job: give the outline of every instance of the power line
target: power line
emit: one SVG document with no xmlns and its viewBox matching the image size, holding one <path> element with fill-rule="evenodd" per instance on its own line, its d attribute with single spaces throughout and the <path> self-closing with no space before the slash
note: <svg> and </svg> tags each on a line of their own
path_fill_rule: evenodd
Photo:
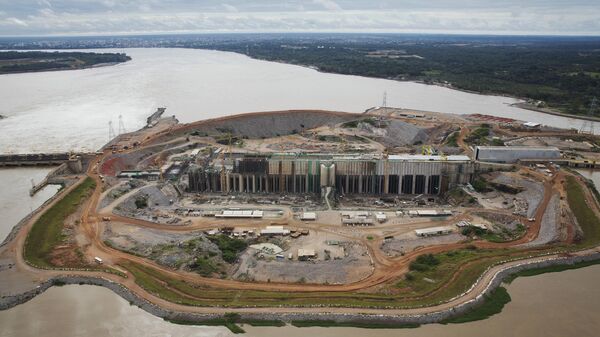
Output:
<svg viewBox="0 0 600 337">
<path fill-rule="evenodd" d="M 119 130 L 119 135 L 124 134 L 122 133 L 126 133 L 125 127 L 123 122 L 122 115 L 119 115 L 119 127 L 118 132 Z"/>
<path fill-rule="evenodd" d="M 109 141 L 110 141 L 116 137 L 116 136 L 112 123 L 112 121 L 110 121 L 108 122 L 109 126 Z"/>
<path fill-rule="evenodd" d="M 579 131 L 581 133 L 590 134 L 594 134 L 594 126 L 595 122 L 591 120 L 585 120 L 582 126 Z M 587 115 L 589 117 L 593 117 L 596 109 L 597 107 L 597 101 L 596 97 L 593 97 Z"/>
</svg>

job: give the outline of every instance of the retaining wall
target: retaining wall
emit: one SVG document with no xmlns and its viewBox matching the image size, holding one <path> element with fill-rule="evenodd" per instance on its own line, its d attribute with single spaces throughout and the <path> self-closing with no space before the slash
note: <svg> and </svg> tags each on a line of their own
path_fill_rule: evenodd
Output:
<svg viewBox="0 0 600 337">
<path fill-rule="evenodd" d="M 483 292 L 473 299 L 450 309 L 419 315 L 386 314 L 386 310 L 382 309 L 380 314 L 338 313 L 328 313 L 326 306 L 323 313 L 258 313 L 240 312 L 241 319 L 270 320 L 280 320 L 288 322 L 295 320 L 333 320 L 339 322 L 367 322 L 417 324 L 423 324 L 434 323 L 458 316 L 467 312 L 485 301 L 485 297 L 498 287 L 510 275 L 526 270 L 561 265 L 572 265 L 576 263 L 600 260 L 600 253 L 594 253 L 589 255 L 572 257 L 566 257 L 534 262 L 527 262 L 514 266 L 508 267 L 496 273 Z M 209 319 L 222 317 L 224 314 L 214 313 L 191 313 L 166 310 L 139 297 L 121 284 L 99 277 L 71 276 L 67 275 L 53 278 L 41 284 L 36 288 L 22 294 L 13 296 L 0 297 L 0 310 L 5 310 L 17 305 L 28 301 L 37 295 L 43 292 L 55 284 L 82 284 L 102 286 L 110 289 L 118 295 L 149 313 L 164 319 L 188 321 L 201 323 Z M 236 308 L 231 308 L 230 312 L 236 312 Z"/>
</svg>

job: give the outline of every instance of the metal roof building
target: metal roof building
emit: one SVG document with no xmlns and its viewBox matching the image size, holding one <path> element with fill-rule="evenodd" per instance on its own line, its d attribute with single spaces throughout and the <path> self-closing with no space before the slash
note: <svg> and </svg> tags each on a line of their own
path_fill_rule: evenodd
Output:
<svg viewBox="0 0 600 337">
<path fill-rule="evenodd" d="M 547 160 L 549 161 L 559 159 L 561 158 L 560 150 L 555 147 L 515 146 L 477 146 L 475 150 L 475 159 L 479 161 L 488 162 L 510 163 L 514 163 L 520 160 Z"/>
</svg>

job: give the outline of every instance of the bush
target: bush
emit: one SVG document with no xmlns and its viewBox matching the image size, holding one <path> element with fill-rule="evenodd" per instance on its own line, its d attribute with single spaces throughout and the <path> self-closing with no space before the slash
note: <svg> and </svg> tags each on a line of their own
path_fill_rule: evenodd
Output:
<svg viewBox="0 0 600 337">
<path fill-rule="evenodd" d="M 473 188 L 478 192 L 488 192 L 492 190 L 488 187 L 488 186 L 487 182 L 484 180 L 480 178 L 477 178 L 472 184 Z"/>
<path fill-rule="evenodd" d="M 429 266 L 414 261 L 409 264 L 409 269 L 410 271 L 414 271 L 423 272 L 429 270 Z"/>
<path fill-rule="evenodd" d="M 229 263 L 235 262 L 237 258 L 237 254 L 241 252 L 247 248 L 247 243 L 243 240 L 232 238 L 225 235 L 221 235 L 209 239 L 216 244 L 221 251 L 223 260 Z"/>
<path fill-rule="evenodd" d="M 136 208 L 140 209 L 145 208 L 148 206 L 147 199 L 149 198 L 146 196 L 140 196 L 135 199 L 135 202 Z"/>
<path fill-rule="evenodd" d="M 432 254 L 425 254 L 417 257 L 416 262 L 422 264 L 424 264 L 430 266 L 435 266 L 439 264 L 441 262 Z"/>
</svg>

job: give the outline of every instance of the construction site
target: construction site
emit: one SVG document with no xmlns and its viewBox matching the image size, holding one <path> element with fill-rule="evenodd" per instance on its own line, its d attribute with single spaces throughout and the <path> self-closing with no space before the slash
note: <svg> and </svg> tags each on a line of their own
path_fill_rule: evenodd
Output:
<svg viewBox="0 0 600 337">
<path fill-rule="evenodd" d="M 78 168 L 71 154 L 48 158 L 68 163 L 71 182 L 46 208 L 77 192 L 85 195 L 59 225 L 60 239 L 43 244 L 44 252 L 34 251 L 44 235 L 27 236 L 45 209 L 18 228 L 0 252 L 1 259 L 22 267 L 0 270 L 21 281 L 18 289 L 6 287 L 1 296 L 11 298 L 28 287 L 63 274 L 100 277 L 122 285 L 141 298 L 176 313 L 216 314 L 234 310 L 244 313 L 260 313 L 260 307 L 282 313 L 313 312 L 406 315 L 444 311 L 471 302 L 487 289 L 498 273 L 514 265 L 596 254 L 600 240 L 600 211 L 594 187 L 570 168 L 596 168 L 600 138 L 586 131 L 553 128 L 483 115 L 456 115 L 382 107 L 371 109 L 362 114 L 309 110 L 250 113 L 180 125 L 173 117 L 162 118 L 163 109 L 151 116 L 143 129 L 115 137 L 97 154 L 79 154 Z M 3 161 L 26 163 L 27 158 L 14 156 Z M 583 202 L 589 214 L 577 213 Z"/>
</svg>

